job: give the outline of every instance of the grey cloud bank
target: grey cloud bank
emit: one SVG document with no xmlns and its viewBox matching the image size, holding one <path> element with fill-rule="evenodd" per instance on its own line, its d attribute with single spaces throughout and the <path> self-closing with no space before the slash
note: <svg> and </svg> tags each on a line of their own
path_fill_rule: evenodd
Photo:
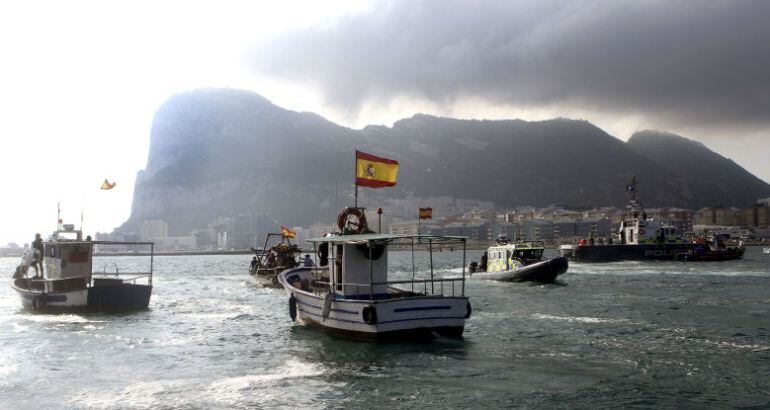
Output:
<svg viewBox="0 0 770 410">
<path fill-rule="evenodd" d="M 255 46 L 248 58 L 252 69 L 259 74 L 308 84 L 319 90 L 329 105 L 354 113 L 366 102 L 387 102 L 400 95 L 419 96 L 443 106 L 469 97 L 514 107 L 559 106 L 568 117 L 571 109 L 596 112 L 603 116 L 636 115 L 646 119 L 645 128 L 712 129 L 723 130 L 725 138 L 745 132 L 753 135 L 752 142 L 770 128 L 770 1 L 690 1 L 484 1 L 398 1 L 377 3 L 369 12 L 342 19 L 329 27 L 304 29 L 277 36 Z M 758 142 L 770 148 L 766 133 Z"/>
</svg>

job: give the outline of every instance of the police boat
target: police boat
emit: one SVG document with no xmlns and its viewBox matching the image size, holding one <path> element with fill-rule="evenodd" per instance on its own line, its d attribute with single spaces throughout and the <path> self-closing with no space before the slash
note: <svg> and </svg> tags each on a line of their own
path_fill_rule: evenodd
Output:
<svg viewBox="0 0 770 410">
<path fill-rule="evenodd" d="M 620 224 L 618 234 L 610 244 L 596 244 L 583 241 L 575 245 L 561 245 L 560 254 L 576 262 L 611 262 L 631 260 L 677 260 L 689 253 L 694 245 L 682 238 L 674 226 L 655 219 L 649 219 L 637 195 L 636 181 L 635 177 L 631 177 L 631 181 L 626 190 L 630 195 L 627 217 Z"/>
<path fill-rule="evenodd" d="M 17 268 L 10 286 L 20 296 L 23 308 L 28 310 L 54 313 L 68 311 L 98 311 L 111 312 L 140 310 L 148 307 L 152 289 L 152 270 L 154 243 L 147 242 L 90 241 L 90 238 L 83 240 L 81 231 L 74 229 L 74 225 L 64 224 L 44 244 L 43 263 L 44 267 L 42 275 L 37 275 L 31 267 L 33 260 L 29 256 L 23 257 L 22 262 Z M 136 246 L 145 248 L 149 247 L 149 270 L 127 271 L 120 272 L 117 264 L 102 257 L 100 261 L 104 266 L 100 272 L 93 267 L 95 249 L 112 247 L 125 251 Z M 137 266 L 141 264 L 131 263 L 130 265 Z"/>
<path fill-rule="evenodd" d="M 497 244 L 488 248 L 485 253 L 486 261 L 483 256 L 480 264 L 472 262 L 470 266 L 471 278 L 515 282 L 531 281 L 545 283 L 552 283 L 560 275 L 565 273 L 568 268 L 568 262 L 566 258 L 561 256 L 543 260 L 544 244 L 540 241 L 519 241 L 511 242 L 505 235 L 500 235 L 497 240 Z"/>
<path fill-rule="evenodd" d="M 278 276 L 278 281 L 288 293 L 288 312 L 293 321 L 360 339 L 377 340 L 430 339 L 438 336 L 461 337 L 465 322 L 471 315 L 471 305 L 465 293 L 465 237 L 422 235 L 392 235 L 375 233 L 367 228 L 364 209 L 348 207 L 340 212 L 337 222 L 338 232 L 309 240 L 314 246 L 318 260 L 317 267 L 300 267 L 283 271 Z M 388 246 L 397 246 L 400 250 L 420 248 L 429 250 L 429 270 L 418 271 L 413 258 L 411 271 L 390 272 L 388 262 Z M 436 277 L 433 266 L 433 249 L 452 246 L 463 250 L 462 277 Z"/>
</svg>

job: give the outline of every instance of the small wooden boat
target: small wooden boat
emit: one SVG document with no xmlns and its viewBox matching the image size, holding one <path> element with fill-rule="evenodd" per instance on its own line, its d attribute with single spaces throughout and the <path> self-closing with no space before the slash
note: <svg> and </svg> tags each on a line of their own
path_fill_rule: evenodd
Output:
<svg viewBox="0 0 770 410">
<path fill-rule="evenodd" d="M 49 312 L 85 310 L 92 311 L 127 311 L 147 309 L 152 291 L 152 269 L 154 244 L 150 242 L 82 241 L 82 232 L 74 230 L 73 225 L 64 225 L 62 230 L 57 230 L 48 241 L 44 242 L 44 274 L 39 277 L 30 277 L 29 259 L 22 262 L 12 280 L 11 286 L 19 295 L 24 309 Z M 123 248 L 134 246 L 149 247 L 149 271 L 137 272 L 119 272 L 117 265 L 106 264 L 102 272 L 93 272 L 93 259 L 94 249 L 98 246 L 119 246 Z"/>
<path fill-rule="evenodd" d="M 471 316 L 471 306 L 465 291 L 465 268 L 461 278 L 435 278 L 432 263 L 434 247 L 453 245 L 457 249 L 462 248 L 464 257 L 466 237 L 420 235 L 393 235 L 372 233 L 367 230 L 362 208 L 344 208 L 344 217 L 339 219 L 344 225 L 349 213 L 361 216 L 354 226 L 340 226 L 340 232 L 309 240 L 316 245 L 320 267 L 302 267 L 283 271 L 278 276 L 278 281 L 289 294 L 289 312 L 291 319 L 313 326 L 359 338 L 401 340 L 405 338 L 432 338 L 438 336 L 458 337 L 462 335 L 466 319 Z M 416 268 L 413 264 L 412 279 L 395 280 L 389 277 L 387 248 L 392 245 L 403 246 L 427 245 L 430 252 L 430 278 L 415 278 Z"/>
<path fill-rule="evenodd" d="M 523 241 L 509 242 L 506 237 L 498 237 L 498 244 L 487 249 L 485 253 L 486 261 L 483 256 L 481 265 L 472 262 L 471 269 L 472 277 L 478 279 L 505 281 L 513 282 L 532 281 L 546 283 L 552 283 L 557 276 L 566 272 L 568 268 L 568 262 L 566 257 L 561 256 L 549 259 L 543 260 L 544 244 L 539 241 Z"/>
<path fill-rule="evenodd" d="M 277 280 L 277 276 L 281 271 L 298 266 L 297 255 L 301 254 L 301 250 L 296 244 L 292 244 L 290 238 L 281 233 L 268 233 L 261 249 L 251 248 L 255 253 L 254 259 L 249 270 L 250 275 L 259 280 L 269 287 L 280 287 Z"/>
</svg>

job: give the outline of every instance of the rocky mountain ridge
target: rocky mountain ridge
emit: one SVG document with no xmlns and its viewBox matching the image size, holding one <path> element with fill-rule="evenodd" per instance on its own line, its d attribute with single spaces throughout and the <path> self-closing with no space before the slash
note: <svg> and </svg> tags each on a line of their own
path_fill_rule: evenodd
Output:
<svg viewBox="0 0 770 410">
<path fill-rule="evenodd" d="M 770 196 L 770 186 L 731 161 L 692 140 L 650 130 L 636 134 L 626 143 L 587 122 L 565 119 L 531 122 L 519 120 L 462 120 L 419 115 L 396 122 L 392 127 L 369 126 L 357 131 L 333 123 L 315 114 L 294 112 L 274 105 L 256 93 L 227 89 L 204 89 L 174 95 L 161 106 L 154 117 L 147 168 L 137 175 L 131 218 L 120 229 L 133 231 L 145 219 L 162 219 L 168 221 L 170 234 L 184 234 L 219 217 L 254 211 L 265 212 L 288 224 L 307 224 L 318 221 L 331 221 L 338 210 L 334 205 L 347 202 L 353 175 L 355 148 L 401 161 L 398 187 L 364 193 L 368 206 L 376 206 L 377 198 L 414 196 L 447 196 L 494 201 L 499 207 L 546 206 L 555 203 L 573 206 L 625 205 L 624 186 L 627 175 L 636 175 L 645 205 L 696 208 L 717 204 L 747 206 L 757 198 Z"/>
</svg>

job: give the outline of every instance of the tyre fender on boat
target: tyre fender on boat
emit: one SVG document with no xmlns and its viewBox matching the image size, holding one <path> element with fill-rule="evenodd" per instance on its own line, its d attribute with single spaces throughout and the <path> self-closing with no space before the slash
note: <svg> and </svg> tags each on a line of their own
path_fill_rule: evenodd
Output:
<svg viewBox="0 0 770 410">
<path fill-rule="evenodd" d="M 370 305 L 365 307 L 364 307 L 362 311 L 362 316 L 365 323 L 371 325 L 377 324 L 377 316 L 376 309 L 374 306 Z"/>
<path fill-rule="evenodd" d="M 324 321 L 329 315 L 333 298 L 333 291 L 328 291 L 324 298 L 322 310 L 322 317 Z"/>
<path fill-rule="evenodd" d="M 297 314 L 297 310 L 296 299 L 292 292 L 290 296 L 288 303 L 289 303 L 289 311 L 290 317 L 292 321 L 296 321 Z"/>
<path fill-rule="evenodd" d="M 466 309 L 465 318 L 467 319 L 471 317 L 472 313 L 472 307 L 470 302 L 468 301 L 466 305 Z"/>
</svg>

